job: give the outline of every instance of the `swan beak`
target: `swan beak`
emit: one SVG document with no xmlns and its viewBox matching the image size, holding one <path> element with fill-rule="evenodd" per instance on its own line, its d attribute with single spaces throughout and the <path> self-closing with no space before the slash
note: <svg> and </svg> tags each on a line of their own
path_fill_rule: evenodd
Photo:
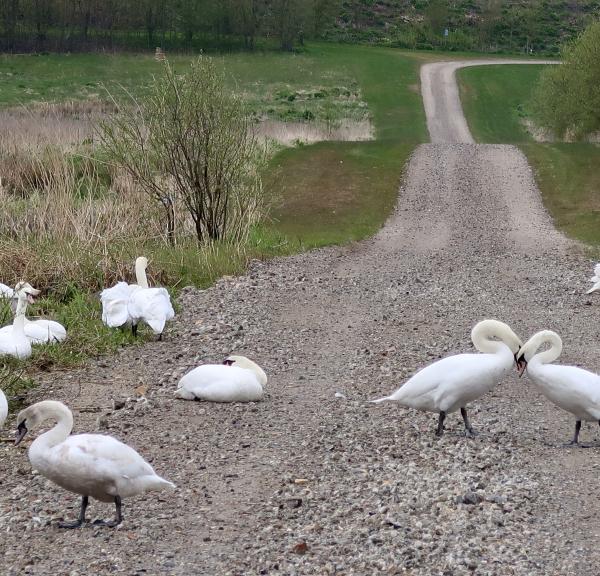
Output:
<svg viewBox="0 0 600 576">
<path fill-rule="evenodd" d="M 517 360 L 517 369 L 519 373 L 519 378 L 521 378 L 527 367 L 527 362 L 524 357 L 522 357 Z"/>
<path fill-rule="evenodd" d="M 35 301 L 32 295 L 28 293 L 26 298 L 28 303 L 30 304 L 34 304 Z"/>
<path fill-rule="evenodd" d="M 18 445 L 22 440 L 25 436 L 27 434 L 28 430 L 24 422 L 21 422 L 18 427 L 16 433 L 15 441 L 15 445 Z"/>
</svg>

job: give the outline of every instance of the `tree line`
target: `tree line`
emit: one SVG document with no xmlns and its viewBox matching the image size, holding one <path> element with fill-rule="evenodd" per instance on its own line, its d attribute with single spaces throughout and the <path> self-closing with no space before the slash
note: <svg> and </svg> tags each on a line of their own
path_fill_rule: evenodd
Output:
<svg viewBox="0 0 600 576">
<path fill-rule="evenodd" d="M 593 17 L 600 17 L 600 0 L 0 0 L 0 50 L 12 52 L 45 51 L 80 51 L 102 49 L 152 50 L 156 47 L 179 50 L 244 49 L 252 50 L 259 43 L 291 51 L 307 38 L 321 38 L 337 41 L 383 44 L 402 48 L 494 51 L 557 52 L 561 43 L 575 37 Z"/>
<path fill-rule="evenodd" d="M 258 37 L 273 38 L 283 50 L 291 50 L 306 37 L 319 35 L 334 16 L 338 0 L 42 0 L 0 0 L 1 11 L 0 50 L 12 52 L 19 51 L 75 51 L 99 49 L 153 49 L 157 47 L 181 49 L 223 48 L 227 47 L 253 49 Z"/>
</svg>

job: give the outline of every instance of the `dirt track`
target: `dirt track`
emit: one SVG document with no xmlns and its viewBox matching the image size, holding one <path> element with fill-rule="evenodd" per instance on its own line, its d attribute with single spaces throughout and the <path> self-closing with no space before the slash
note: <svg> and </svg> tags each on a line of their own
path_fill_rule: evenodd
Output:
<svg viewBox="0 0 600 576">
<path fill-rule="evenodd" d="M 49 374 L 30 399 L 61 398 L 76 409 L 76 431 L 106 430 L 138 448 L 179 490 L 125 501 L 125 522 L 117 531 L 95 528 L 64 532 L 55 527 L 57 518 L 76 515 L 78 500 L 31 472 L 24 451 L 2 444 L 0 505 L 4 574 L 365 574 L 594 575 L 600 572 L 597 531 L 599 450 L 565 450 L 558 446 L 572 434 L 573 419 L 546 402 L 526 379 L 512 377 L 472 407 L 472 423 L 481 433 L 474 441 L 464 438 L 459 416 L 451 415 L 443 439 L 433 438 L 436 416 L 392 405 L 372 406 L 363 401 L 393 390 L 418 367 L 450 353 L 470 350 L 469 329 L 480 318 L 495 317 L 508 322 L 523 339 L 542 327 L 558 330 L 565 342 L 563 361 L 600 369 L 592 342 L 598 341 L 598 308 L 583 294 L 592 265 L 577 247 L 556 232 L 543 208 L 531 172 L 522 154 L 515 147 L 468 144 L 430 144 L 419 147 L 412 157 L 394 215 L 375 238 L 343 249 L 330 249 L 254 265 L 246 277 L 224 280 L 211 290 L 186 292 L 181 299 L 182 311 L 164 343 L 151 343 L 93 363 L 79 372 Z M 212 405 L 173 400 L 172 393 L 179 375 L 200 361 L 220 360 L 233 349 L 257 360 L 270 376 L 268 400 L 256 405 Z M 139 383 L 148 385 L 148 403 L 129 401 L 123 410 L 111 410 L 112 399 L 132 396 Z M 111 508 L 93 502 L 90 517 L 112 515 Z M 587 425 L 581 436 L 599 441 L 599 428 Z M 431 87 L 435 99 L 447 99 L 440 84 Z"/>
</svg>

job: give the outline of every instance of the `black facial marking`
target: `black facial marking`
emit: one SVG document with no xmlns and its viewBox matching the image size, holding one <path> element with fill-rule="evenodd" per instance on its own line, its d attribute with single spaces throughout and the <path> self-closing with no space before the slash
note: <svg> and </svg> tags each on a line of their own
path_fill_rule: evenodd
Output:
<svg viewBox="0 0 600 576">
<path fill-rule="evenodd" d="M 223 364 L 229 366 L 233 365 L 235 361 L 230 359 L 225 359 L 223 362 Z"/>
<path fill-rule="evenodd" d="M 24 437 L 27 434 L 28 430 L 26 426 L 26 421 L 24 420 L 19 424 L 17 429 L 15 441 L 15 445 L 18 445 Z"/>
</svg>

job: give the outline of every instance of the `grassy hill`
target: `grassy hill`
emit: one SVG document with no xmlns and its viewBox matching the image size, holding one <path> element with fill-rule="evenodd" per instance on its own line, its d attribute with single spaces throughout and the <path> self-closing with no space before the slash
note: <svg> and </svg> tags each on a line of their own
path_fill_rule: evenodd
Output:
<svg viewBox="0 0 600 576">
<path fill-rule="evenodd" d="M 596 0 L 574 0 L 567 2 L 563 0 L 385 0 L 343 0 L 339 16 L 326 32 L 326 36 L 333 40 L 349 42 L 367 42 L 416 49 L 474 50 L 489 52 L 519 52 L 551 54 L 557 53 L 560 43 L 572 38 L 585 27 L 591 18 L 600 17 L 600 2 Z"/>
</svg>

